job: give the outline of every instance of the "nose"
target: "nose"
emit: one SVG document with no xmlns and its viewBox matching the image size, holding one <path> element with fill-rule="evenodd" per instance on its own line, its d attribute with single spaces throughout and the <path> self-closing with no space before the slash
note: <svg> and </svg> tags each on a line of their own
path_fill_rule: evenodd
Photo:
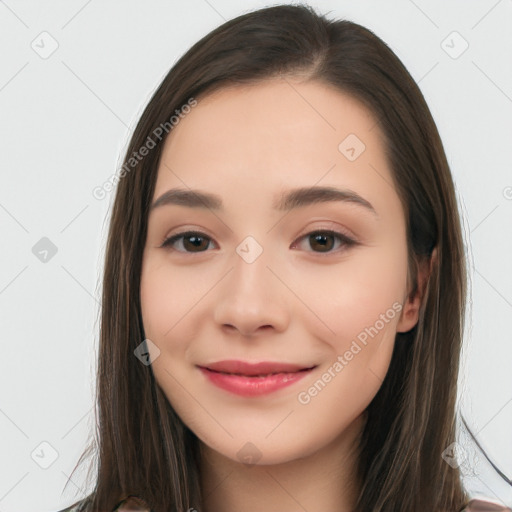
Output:
<svg viewBox="0 0 512 512">
<path fill-rule="evenodd" d="M 235 253 L 233 260 L 234 266 L 218 288 L 215 305 L 214 318 L 216 324 L 226 331 L 236 331 L 244 337 L 252 337 L 272 329 L 279 333 L 285 331 L 289 323 L 291 293 L 286 287 L 278 276 L 278 270 L 268 266 L 264 251 L 260 257 L 251 263 L 249 263 Z"/>
</svg>

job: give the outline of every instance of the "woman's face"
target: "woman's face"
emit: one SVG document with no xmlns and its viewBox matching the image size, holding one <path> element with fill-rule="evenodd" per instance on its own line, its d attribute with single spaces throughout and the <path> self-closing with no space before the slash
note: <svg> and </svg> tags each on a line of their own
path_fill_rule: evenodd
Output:
<svg viewBox="0 0 512 512">
<path fill-rule="evenodd" d="M 181 419 L 210 448 L 235 461 L 274 465 L 309 455 L 337 440 L 359 418 L 379 389 L 388 369 L 396 333 L 409 331 L 418 320 L 415 311 L 408 311 L 406 228 L 403 210 L 392 180 L 375 118 L 357 101 L 322 83 L 275 80 L 246 87 L 223 89 L 203 99 L 175 126 L 165 142 L 153 199 L 153 203 L 174 188 L 181 192 L 159 202 L 150 212 L 141 279 L 141 303 L 144 327 L 156 380 Z M 252 376 L 222 376 L 205 368 L 224 360 L 294 364 L 296 368 L 266 379 Z M 244 368 L 224 367 L 233 372 L 248 373 Z M 200 194 L 216 197 L 209 203 Z M 329 194 L 323 188 L 342 191 Z M 177 234 L 194 231 L 180 238 Z"/>
</svg>

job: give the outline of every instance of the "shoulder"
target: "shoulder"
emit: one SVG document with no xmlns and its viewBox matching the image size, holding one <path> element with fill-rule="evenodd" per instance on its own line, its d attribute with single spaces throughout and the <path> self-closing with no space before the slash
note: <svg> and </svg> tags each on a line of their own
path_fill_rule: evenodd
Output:
<svg viewBox="0 0 512 512">
<path fill-rule="evenodd" d="M 510 508 L 496 502 L 485 499 L 471 499 L 466 507 L 460 512 L 512 512 L 512 508 Z"/>
<path fill-rule="evenodd" d="M 140 498 L 133 496 L 129 496 L 128 498 L 119 503 L 113 512 L 152 512 L 148 505 Z"/>
<path fill-rule="evenodd" d="M 90 497 L 89 497 L 75 503 L 72 505 L 58 512 L 86 512 L 87 508 L 86 508 L 88 503 L 90 502 Z"/>
<path fill-rule="evenodd" d="M 80 512 L 79 506 L 77 505 L 73 505 L 65 509 L 63 509 L 57 512 Z"/>
<path fill-rule="evenodd" d="M 141 499 L 135 496 L 130 496 L 117 504 L 115 508 L 112 512 L 151 512 L 149 506 Z M 91 501 L 92 496 L 89 496 L 65 509 L 57 512 L 88 512 L 87 506 Z"/>
</svg>

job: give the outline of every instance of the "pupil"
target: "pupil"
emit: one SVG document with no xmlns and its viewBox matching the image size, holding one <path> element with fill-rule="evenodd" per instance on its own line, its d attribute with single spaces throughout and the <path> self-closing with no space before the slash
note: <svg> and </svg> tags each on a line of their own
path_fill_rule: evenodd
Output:
<svg viewBox="0 0 512 512">
<path fill-rule="evenodd" d="M 316 234 L 311 236 L 315 242 L 320 242 L 320 246 L 323 250 L 319 252 L 325 252 L 325 250 L 328 250 L 332 248 L 332 242 L 330 245 L 329 243 L 325 244 L 325 239 L 328 238 L 332 239 L 331 235 Z M 314 245 L 313 243 L 312 246 Z"/>
<path fill-rule="evenodd" d="M 204 240 L 204 238 L 199 236 L 193 235 L 184 238 L 184 243 L 185 247 L 187 245 L 187 241 L 191 241 L 191 247 L 194 248 L 200 248 L 201 244 L 201 240 Z"/>
</svg>

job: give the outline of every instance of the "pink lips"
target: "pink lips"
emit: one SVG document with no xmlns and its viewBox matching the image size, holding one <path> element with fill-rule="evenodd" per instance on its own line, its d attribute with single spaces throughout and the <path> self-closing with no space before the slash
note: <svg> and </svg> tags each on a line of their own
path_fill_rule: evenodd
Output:
<svg viewBox="0 0 512 512">
<path fill-rule="evenodd" d="M 312 371 L 314 367 L 307 367 L 295 364 L 271 362 L 250 363 L 236 360 L 225 360 L 198 367 L 202 373 L 214 384 L 223 389 L 242 396 L 257 396 L 276 391 L 292 384 L 303 378 Z"/>
</svg>

